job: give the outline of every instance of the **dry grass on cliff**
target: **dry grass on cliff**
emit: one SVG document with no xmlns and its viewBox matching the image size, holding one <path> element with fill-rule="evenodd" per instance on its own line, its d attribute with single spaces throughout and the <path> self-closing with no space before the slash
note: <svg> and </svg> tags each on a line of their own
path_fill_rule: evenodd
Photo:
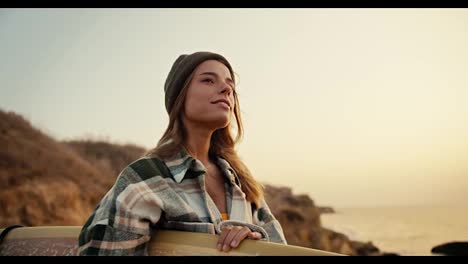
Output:
<svg viewBox="0 0 468 264">
<path fill-rule="evenodd" d="M 21 116 L 12 112 L 0 111 L 0 175 L 0 226 L 19 224 L 31 226 L 42 225 L 82 225 L 101 198 L 113 184 L 119 168 L 137 154 L 139 148 L 131 146 L 126 154 L 127 146 L 115 146 L 115 151 L 111 151 L 113 146 L 108 146 L 105 150 L 107 157 L 114 157 L 107 160 L 99 157 L 97 149 L 90 147 L 89 152 L 97 155 L 82 155 L 88 152 L 87 146 L 94 146 L 92 142 L 83 142 L 82 147 L 79 142 L 62 143 L 55 140 L 34 127 Z"/>
</svg>

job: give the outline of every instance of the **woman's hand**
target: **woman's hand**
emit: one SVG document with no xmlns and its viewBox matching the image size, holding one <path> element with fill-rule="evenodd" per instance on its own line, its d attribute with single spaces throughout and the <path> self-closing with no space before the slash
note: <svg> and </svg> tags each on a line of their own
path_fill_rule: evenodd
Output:
<svg viewBox="0 0 468 264">
<path fill-rule="evenodd" d="M 221 234 L 218 241 L 217 248 L 218 250 L 227 252 L 233 248 L 237 248 L 239 246 L 240 242 L 247 238 L 258 240 L 262 238 L 261 234 L 257 232 L 252 232 L 248 227 L 244 226 L 231 226 L 227 225 L 229 226 L 224 226 L 221 230 Z"/>
</svg>

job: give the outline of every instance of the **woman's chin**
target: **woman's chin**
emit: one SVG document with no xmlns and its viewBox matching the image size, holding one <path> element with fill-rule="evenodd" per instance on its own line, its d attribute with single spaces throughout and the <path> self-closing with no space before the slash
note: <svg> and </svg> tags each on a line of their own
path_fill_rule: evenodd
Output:
<svg viewBox="0 0 468 264">
<path fill-rule="evenodd" d="M 228 126 L 230 122 L 230 118 L 228 117 L 220 117 L 215 119 L 210 122 L 216 129 L 220 129 L 224 128 Z"/>
</svg>

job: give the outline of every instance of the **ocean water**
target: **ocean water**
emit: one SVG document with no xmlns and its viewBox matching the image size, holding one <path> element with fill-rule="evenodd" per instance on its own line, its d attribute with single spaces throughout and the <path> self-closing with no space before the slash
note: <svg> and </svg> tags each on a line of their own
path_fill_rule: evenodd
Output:
<svg viewBox="0 0 468 264">
<path fill-rule="evenodd" d="M 322 226 L 346 234 L 350 239 L 365 242 L 370 241 L 382 251 L 396 253 L 407 256 L 418 255 L 432 255 L 431 248 L 439 244 L 456 241 L 464 241 L 468 242 L 468 206 L 456 206 L 448 207 L 393 207 L 371 208 L 335 208 L 336 214 L 322 214 L 321 217 Z"/>
</svg>

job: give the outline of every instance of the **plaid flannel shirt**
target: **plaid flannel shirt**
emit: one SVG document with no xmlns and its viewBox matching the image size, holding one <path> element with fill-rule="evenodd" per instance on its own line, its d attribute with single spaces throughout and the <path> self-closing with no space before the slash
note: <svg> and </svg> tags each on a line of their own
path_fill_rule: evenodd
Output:
<svg viewBox="0 0 468 264">
<path fill-rule="evenodd" d="M 160 229 L 166 229 L 219 234 L 223 225 L 242 225 L 262 234 L 265 241 L 287 244 L 280 224 L 271 212 L 263 198 L 258 208 L 252 208 L 252 204 L 246 200 L 236 173 L 225 159 L 218 157 L 216 162 L 222 173 L 226 178 L 225 184 L 226 204 L 229 220 L 221 220 L 221 214 L 205 188 L 205 168 L 200 161 L 182 151 L 173 158 L 164 160 L 153 157 L 143 157 L 129 164 L 119 175 L 114 185 L 103 198 L 82 228 L 79 238 L 79 255 L 148 255 L 147 247 L 152 233 Z"/>
</svg>

